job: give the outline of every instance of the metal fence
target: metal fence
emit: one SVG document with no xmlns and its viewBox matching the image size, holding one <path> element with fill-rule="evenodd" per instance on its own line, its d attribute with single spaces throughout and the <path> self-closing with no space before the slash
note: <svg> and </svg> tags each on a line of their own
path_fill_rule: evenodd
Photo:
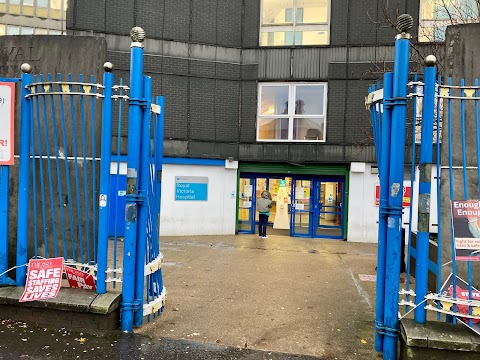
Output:
<svg viewBox="0 0 480 360">
<path fill-rule="evenodd" d="M 475 274 L 479 273 L 480 234 L 478 221 L 480 217 L 480 150 L 479 83 L 477 78 L 468 85 L 462 78 L 457 85 L 452 78 L 444 80 L 436 75 L 436 59 L 432 55 L 426 58 L 423 74 L 408 75 L 409 53 L 409 36 L 404 32 L 397 36 L 394 73 L 385 73 L 383 83 L 371 86 L 365 103 L 371 114 L 380 182 L 380 195 L 375 337 L 375 349 L 383 353 L 384 359 L 396 359 L 397 343 L 400 319 L 413 313 L 416 322 L 424 324 L 427 320 L 427 310 L 437 312 L 437 320 L 464 323 L 480 334 L 480 294 L 475 287 Z M 408 250 L 407 254 L 405 288 L 400 289 L 400 270 L 403 260 L 401 254 L 402 241 L 401 237 L 402 193 L 405 165 L 405 154 L 411 158 L 411 172 L 410 213 L 407 231 Z"/>
<path fill-rule="evenodd" d="M 143 42 L 145 34 L 142 28 L 133 28 L 132 33 L 130 84 L 125 86 L 122 79 L 115 86 L 112 63 L 105 63 L 102 85 L 91 76 L 87 81 L 81 74 L 77 80 L 70 73 L 65 79 L 60 75 L 30 75 L 31 67 L 27 64 L 22 65 L 21 89 L 21 123 L 18 186 L 18 198 L 16 258 L 16 285 L 25 285 L 28 260 L 32 258 L 64 257 L 64 264 L 86 270 L 95 277 L 97 293 L 101 294 L 121 287 L 122 294 L 121 311 L 121 329 L 130 332 L 133 326 L 141 326 L 144 316 L 154 319 L 163 309 L 166 292 L 163 284 L 161 267 L 163 257 L 160 251 L 159 236 L 159 222 L 162 166 L 163 158 L 163 97 L 158 97 L 155 102 L 151 100 L 151 78 L 143 75 Z M 7 266 L 4 255 L 8 239 L 1 238 L 0 243 L 2 283 L 11 283 L 4 279 Z M 125 168 L 126 184 L 120 182 L 118 176 L 111 179 L 112 174 L 120 174 L 120 167 Z M 0 214 L 1 233 L 8 222 L 7 211 Z M 9 175 L 2 164 L 2 190 L 7 184 L 3 181 Z M 117 133 L 113 133 L 113 116 L 118 122 Z M 118 226 L 108 227 L 117 223 L 125 224 L 120 235 Z M 128 128 L 127 137 L 122 127 Z"/>
</svg>

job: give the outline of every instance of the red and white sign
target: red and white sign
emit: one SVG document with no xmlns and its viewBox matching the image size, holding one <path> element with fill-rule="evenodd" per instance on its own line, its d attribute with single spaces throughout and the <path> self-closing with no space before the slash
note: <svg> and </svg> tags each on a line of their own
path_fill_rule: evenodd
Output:
<svg viewBox="0 0 480 360">
<path fill-rule="evenodd" d="M 0 165 L 14 165 L 14 113 L 15 91 L 15 87 L 14 83 L 0 82 Z"/>
<path fill-rule="evenodd" d="M 23 294 L 19 301 L 23 302 L 39 300 L 43 300 L 56 297 L 61 286 L 62 275 L 63 271 L 63 258 L 59 257 L 60 258 L 40 259 L 33 259 L 29 261 L 29 265 L 25 289 Z"/>
<path fill-rule="evenodd" d="M 404 207 L 408 207 L 410 206 L 411 186 L 405 186 L 403 187 L 403 191 L 402 206 Z M 375 206 L 379 206 L 380 200 L 380 185 L 376 183 L 375 188 Z"/>
<path fill-rule="evenodd" d="M 92 290 L 96 290 L 95 281 L 94 277 L 90 274 L 86 272 L 79 270 L 69 266 L 65 266 L 65 273 L 70 287 L 75 288 L 87 289 Z"/>
</svg>

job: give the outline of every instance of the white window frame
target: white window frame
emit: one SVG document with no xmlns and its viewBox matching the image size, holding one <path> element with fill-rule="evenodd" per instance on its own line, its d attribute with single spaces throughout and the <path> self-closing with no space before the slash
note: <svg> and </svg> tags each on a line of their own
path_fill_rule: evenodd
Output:
<svg viewBox="0 0 480 360">
<path fill-rule="evenodd" d="M 419 42 L 425 43 L 440 42 L 444 42 L 444 40 L 430 39 L 425 39 L 427 40 L 422 39 L 422 29 L 424 28 L 443 27 L 456 24 L 467 23 L 472 22 L 476 22 L 476 19 L 473 19 L 469 22 L 468 19 L 463 19 L 456 17 L 451 18 L 453 19 L 435 19 L 427 18 L 429 19 L 424 18 L 423 13 L 423 8 L 422 3 L 429 0 L 420 0 L 419 5 L 419 17 L 418 36 Z M 461 6 L 462 0 L 456 0 L 456 6 Z M 459 15 L 457 12 L 455 15 Z"/>
<path fill-rule="evenodd" d="M 288 142 L 313 143 L 311 142 L 320 143 L 326 143 L 327 110 L 328 88 L 328 82 L 293 82 L 295 83 L 287 82 L 262 82 L 258 83 L 257 106 L 256 129 L 256 136 L 257 142 Z M 295 107 L 290 104 L 295 104 L 296 92 L 296 86 L 324 86 L 323 111 L 323 115 L 311 115 L 303 114 L 299 115 L 295 114 Z M 284 87 L 289 86 L 288 93 L 288 114 L 264 115 L 261 114 L 262 87 Z M 315 140 L 299 140 L 293 139 L 293 131 L 294 119 L 300 118 L 323 119 L 323 139 Z M 260 139 L 259 134 L 260 130 L 259 121 L 260 118 L 274 119 L 283 118 L 288 118 L 288 139 Z"/>
<path fill-rule="evenodd" d="M 293 0 L 292 17 L 292 24 L 280 24 L 276 25 L 272 24 L 263 24 L 263 0 L 260 0 L 260 16 L 259 39 L 259 46 L 264 47 L 274 47 L 276 48 L 285 46 L 289 47 L 294 46 L 328 46 L 330 43 L 331 5 L 331 0 L 327 0 L 328 4 L 327 18 L 327 22 L 323 22 L 303 24 L 296 25 L 297 11 L 297 0 Z M 309 45 L 295 44 L 295 35 L 297 26 L 302 31 L 328 31 L 328 40 L 326 44 Z M 263 32 L 264 33 L 289 32 L 291 31 L 293 35 L 293 45 L 261 45 Z"/>
</svg>

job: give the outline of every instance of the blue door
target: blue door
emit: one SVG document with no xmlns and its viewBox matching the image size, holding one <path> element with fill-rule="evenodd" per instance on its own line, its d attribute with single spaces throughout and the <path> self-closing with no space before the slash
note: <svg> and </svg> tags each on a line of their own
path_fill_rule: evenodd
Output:
<svg viewBox="0 0 480 360">
<path fill-rule="evenodd" d="M 294 177 L 292 183 L 292 193 L 290 209 L 291 216 L 290 217 L 290 235 L 297 237 L 313 237 L 313 227 L 315 211 L 313 199 L 314 197 L 314 187 L 315 181 L 311 178 L 306 178 Z"/>
<path fill-rule="evenodd" d="M 314 237 L 323 238 L 340 239 L 344 239 L 344 226 L 345 182 L 344 178 L 331 178 L 327 179 L 315 179 L 314 190 L 314 225 L 313 227 Z"/>
<path fill-rule="evenodd" d="M 109 237 L 124 237 L 125 229 L 125 214 L 126 198 L 125 199 L 126 192 L 126 183 L 127 177 L 124 175 L 110 174 L 110 190 L 109 227 L 109 232 L 108 230 Z"/>
</svg>

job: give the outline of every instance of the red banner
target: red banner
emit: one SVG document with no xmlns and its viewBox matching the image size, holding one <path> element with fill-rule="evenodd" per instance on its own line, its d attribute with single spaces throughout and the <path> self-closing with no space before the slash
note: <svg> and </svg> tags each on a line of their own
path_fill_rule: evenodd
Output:
<svg viewBox="0 0 480 360">
<path fill-rule="evenodd" d="M 403 191 L 402 206 L 404 207 L 408 207 L 410 206 L 411 186 L 405 186 L 403 187 Z M 380 200 L 380 185 L 376 184 L 375 187 L 375 206 L 379 206 Z"/>
<path fill-rule="evenodd" d="M 19 301 L 23 302 L 48 299 L 56 297 L 61 286 L 62 275 L 63 271 L 63 258 L 40 259 L 33 259 L 29 261 L 29 265 L 25 289 L 23 294 Z"/>
<path fill-rule="evenodd" d="M 86 272 L 73 268 L 69 266 L 65 266 L 65 273 L 70 287 L 75 288 L 87 289 L 92 290 L 96 290 L 95 281 L 94 277 L 90 274 Z"/>
</svg>

